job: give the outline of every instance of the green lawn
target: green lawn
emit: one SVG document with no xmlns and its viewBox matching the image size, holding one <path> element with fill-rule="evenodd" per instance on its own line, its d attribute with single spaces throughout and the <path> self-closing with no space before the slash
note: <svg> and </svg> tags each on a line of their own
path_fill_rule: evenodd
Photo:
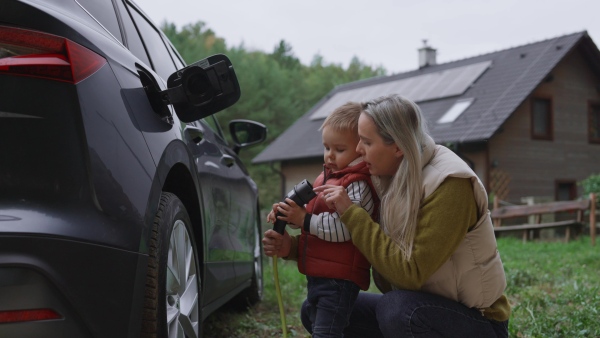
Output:
<svg viewBox="0 0 600 338">
<path fill-rule="evenodd" d="M 508 288 L 506 292 L 513 306 L 509 327 L 510 337 L 600 337 L 600 245 L 591 247 L 589 237 L 567 243 L 559 242 L 533 242 L 524 243 L 516 239 L 499 239 L 498 244 L 506 272 Z"/>
<path fill-rule="evenodd" d="M 520 239 L 508 238 L 498 238 L 498 245 L 505 268 L 508 286 L 506 291 L 513 308 L 509 326 L 510 337 L 600 337 L 600 245 L 591 247 L 589 237 L 585 237 L 567 243 L 561 242 L 532 242 L 522 243 Z M 226 307 L 210 316 L 204 324 L 205 337 L 282 337 L 281 324 L 278 303 L 274 287 L 272 261 L 265 257 L 265 296 L 262 302 L 246 311 L 239 312 Z M 295 262 L 285 262 L 279 259 L 278 269 L 289 337 L 309 337 L 300 322 L 299 315 L 300 306 L 305 297 L 305 277 L 297 272 Z"/>
</svg>

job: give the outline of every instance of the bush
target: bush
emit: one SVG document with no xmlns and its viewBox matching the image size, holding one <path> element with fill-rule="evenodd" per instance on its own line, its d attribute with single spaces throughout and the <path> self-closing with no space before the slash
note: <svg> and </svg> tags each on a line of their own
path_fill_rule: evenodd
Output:
<svg viewBox="0 0 600 338">
<path fill-rule="evenodd" d="M 595 193 L 596 195 L 596 203 L 599 207 L 600 205 L 600 173 L 596 174 L 593 174 L 578 183 L 583 189 L 584 197 L 586 197 L 591 193 Z"/>
<path fill-rule="evenodd" d="M 600 173 L 597 174 L 593 174 L 591 175 L 587 178 L 579 182 L 579 185 L 582 186 L 583 190 L 585 194 L 594 193 L 600 194 Z"/>
</svg>

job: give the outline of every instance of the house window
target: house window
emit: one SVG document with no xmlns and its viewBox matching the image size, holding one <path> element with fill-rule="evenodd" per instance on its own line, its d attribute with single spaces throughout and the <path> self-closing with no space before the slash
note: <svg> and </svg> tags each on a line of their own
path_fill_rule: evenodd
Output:
<svg viewBox="0 0 600 338">
<path fill-rule="evenodd" d="M 600 103 L 592 103 L 589 105 L 588 130 L 589 143 L 600 143 Z"/>
<path fill-rule="evenodd" d="M 555 184 L 555 197 L 556 201 L 560 201 L 575 200 L 577 196 L 576 182 L 572 180 L 557 180 Z"/>
<path fill-rule="evenodd" d="M 553 139 L 552 112 L 552 103 L 550 99 L 537 98 L 533 98 L 531 102 L 531 133 L 532 139 L 551 140 Z"/>
<path fill-rule="evenodd" d="M 469 98 L 467 99 L 463 99 L 457 100 L 454 104 L 437 122 L 437 123 L 441 124 L 453 122 L 473 103 L 473 98 Z"/>
</svg>

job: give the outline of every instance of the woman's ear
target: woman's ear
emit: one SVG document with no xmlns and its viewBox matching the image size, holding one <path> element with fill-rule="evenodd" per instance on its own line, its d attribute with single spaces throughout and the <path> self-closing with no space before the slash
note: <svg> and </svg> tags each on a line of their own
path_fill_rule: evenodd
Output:
<svg viewBox="0 0 600 338">
<path fill-rule="evenodd" d="M 396 149 L 394 155 L 397 158 L 401 158 L 404 154 L 402 150 L 397 146 L 395 146 Z"/>
</svg>

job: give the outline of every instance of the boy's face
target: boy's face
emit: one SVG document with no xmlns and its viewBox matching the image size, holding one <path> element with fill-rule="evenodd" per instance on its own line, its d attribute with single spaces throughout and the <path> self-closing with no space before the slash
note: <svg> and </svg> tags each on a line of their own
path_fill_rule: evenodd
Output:
<svg viewBox="0 0 600 338">
<path fill-rule="evenodd" d="M 356 148 L 359 140 L 357 133 L 349 130 L 338 131 L 333 129 L 326 125 L 322 130 L 322 137 L 324 148 L 324 160 L 325 166 L 335 172 L 336 171 L 344 169 L 353 161 L 360 156 L 356 151 Z"/>
</svg>

